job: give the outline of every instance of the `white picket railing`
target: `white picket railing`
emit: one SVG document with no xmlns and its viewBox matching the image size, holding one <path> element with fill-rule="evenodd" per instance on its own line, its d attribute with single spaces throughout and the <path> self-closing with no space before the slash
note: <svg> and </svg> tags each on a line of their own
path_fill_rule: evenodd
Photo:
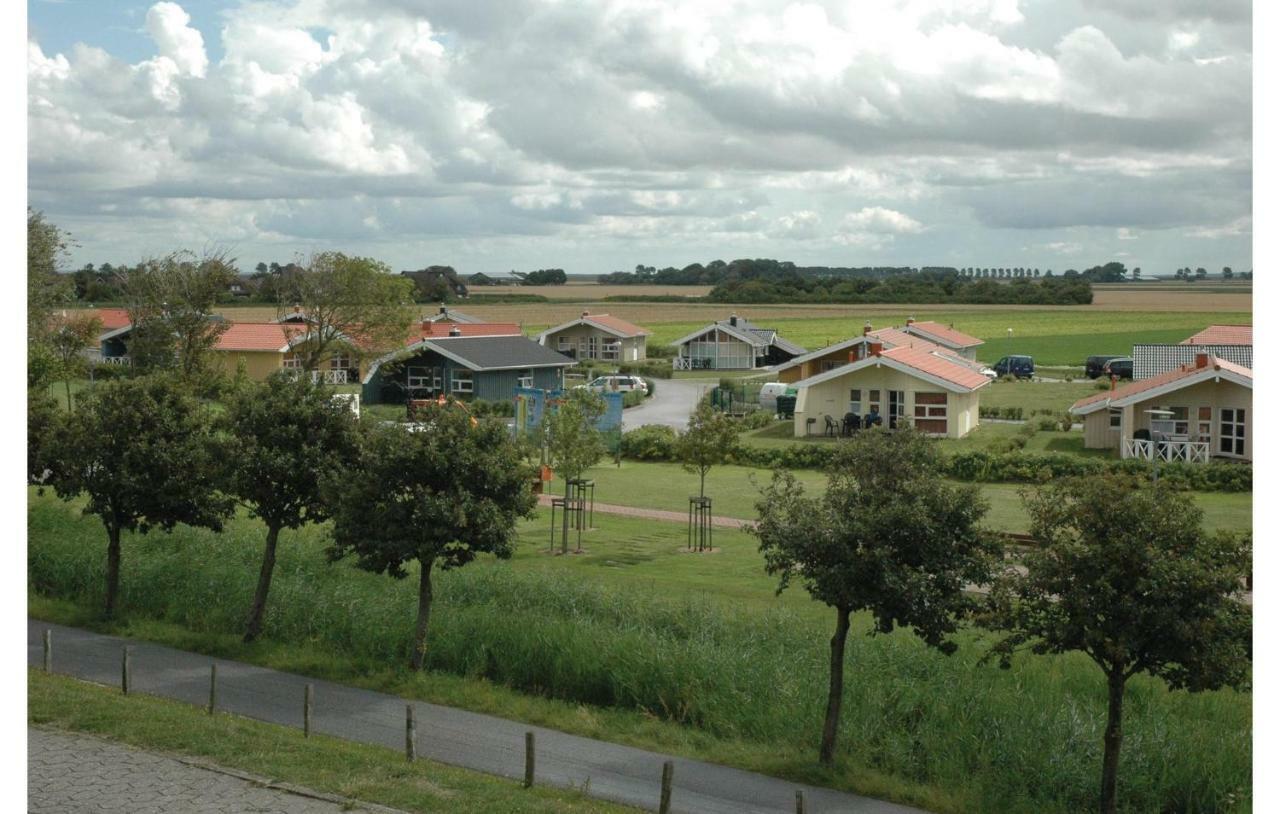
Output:
<svg viewBox="0 0 1280 814">
<path fill-rule="evenodd" d="M 117 356 L 115 357 L 102 357 L 100 361 L 105 364 L 121 366 L 128 366 L 132 363 L 130 357 L 126 356 Z"/>
<path fill-rule="evenodd" d="M 348 371 L 345 369 L 330 369 L 332 370 L 312 371 L 310 374 L 310 378 L 313 383 L 338 384 L 348 384 Z M 302 370 L 298 368 L 286 368 L 285 370 L 287 375 L 295 379 L 303 374 Z"/>
<path fill-rule="evenodd" d="M 678 356 L 673 358 L 673 370 L 691 370 L 691 359 L 687 357 Z"/>
<path fill-rule="evenodd" d="M 1205 442 L 1185 440 L 1164 440 L 1157 443 L 1146 439 L 1125 439 L 1122 444 L 1122 458 L 1154 459 L 1164 462 L 1208 463 L 1210 458 L 1209 443 Z"/>
</svg>

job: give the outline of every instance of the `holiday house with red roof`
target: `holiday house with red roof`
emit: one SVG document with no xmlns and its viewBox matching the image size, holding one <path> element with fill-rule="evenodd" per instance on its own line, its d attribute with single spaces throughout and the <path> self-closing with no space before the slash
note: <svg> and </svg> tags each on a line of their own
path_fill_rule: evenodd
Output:
<svg viewBox="0 0 1280 814">
<path fill-rule="evenodd" d="M 1083 398 L 1071 406 L 1070 413 L 1083 418 L 1086 449 L 1115 449 L 1124 458 L 1205 463 L 1215 458 L 1252 460 L 1252 369 L 1203 351 L 1188 364 Z"/>
<path fill-rule="evenodd" d="M 635 362 L 646 359 L 646 339 L 651 332 L 617 317 L 607 314 L 592 314 L 584 310 L 580 317 L 544 331 L 535 338 L 538 343 L 570 358 L 578 360 L 595 360 L 614 363 Z"/>
<path fill-rule="evenodd" d="M 907 341 L 888 348 L 882 339 L 856 343 L 845 362 L 795 382 L 794 434 L 798 437 L 815 434 L 841 434 L 873 426 L 913 429 L 937 437 L 961 438 L 979 426 L 979 391 L 991 381 L 972 363 L 945 348 L 926 342 Z"/>
</svg>

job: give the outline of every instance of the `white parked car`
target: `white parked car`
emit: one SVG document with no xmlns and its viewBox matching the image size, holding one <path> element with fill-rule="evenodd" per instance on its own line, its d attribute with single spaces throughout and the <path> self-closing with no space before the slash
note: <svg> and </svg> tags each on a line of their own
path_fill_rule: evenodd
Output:
<svg viewBox="0 0 1280 814">
<path fill-rule="evenodd" d="M 648 388 L 647 384 L 642 377 L 629 375 L 611 375 L 599 377 L 579 387 L 602 393 L 607 392 L 627 392 L 634 391 L 647 392 Z"/>
<path fill-rule="evenodd" d="M 984 367 L 980 372 L 985 376 L 993 380 L 999 378 L 999 374 L 993 369 L 989 367 Z"/>
</svg>

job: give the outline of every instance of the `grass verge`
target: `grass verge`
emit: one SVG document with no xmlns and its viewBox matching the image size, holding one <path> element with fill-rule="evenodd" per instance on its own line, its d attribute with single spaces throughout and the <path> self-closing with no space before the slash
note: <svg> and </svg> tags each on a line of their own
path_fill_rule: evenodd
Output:
<svg viewBox="0 0 1280 814">
<path fill-rule="evenodd" d="M 35 670 L 28 670 L 28 722 L 35 724 L 100 736 L 144 750 L 205 759 L 219 765 L 345 797 L 414 812 L 633 812 L 637 809 L 591 799 L 578 790 L 536 786 L 524 790 L 517 782 L 422 759 L 410 765 L 398 751 L 318 735 L 305 739 L 299 730 L 222 713 L 211 716 L 187 704 L 135 693 L 127 697 L 101 686 Z"/>
</svg>

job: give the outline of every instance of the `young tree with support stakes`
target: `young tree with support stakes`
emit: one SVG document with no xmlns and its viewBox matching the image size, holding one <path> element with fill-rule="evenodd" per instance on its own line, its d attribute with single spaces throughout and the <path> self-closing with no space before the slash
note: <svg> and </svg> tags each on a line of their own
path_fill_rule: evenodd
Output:
<svg viewBox="0 0 1280 814">
<path fill-rule="evenodd" d="M 68 412 L 73 409 L 71 386 L 71 380 L 85 374 L 88 366 L 88 360 L 85 354 L 101 331 L 101 320 L 90 314 L 79 314 L 67 318 L 50 336 L 50 343 L 57 361 L 57 369 L 64 384 Z"/>
<path fill-rule="evenodd" d="M 705 497 L 705 477 L 714 466 L 725 464 L 737 446 L 741 424 L 725 413 L 714 409 L 708 400 L 700 402 L 690 418 L 685 432 L 680 435 L 676 443 L 677 457 L 686 471 L 699 475 L 700 481 L 699 497 Z"/>
<path fill-rule="evenodd" d="M 413 320 L 413 281 L 394 275 L 385 264 L 371 258 L 351 257 L 339 252 L 322 252 L 312 256 L 304 267 L 296 266 L 281 282 L 281 299 L 277 307 L 280 316 L 284 316 L 297 307 L 307 322 L 306 338 L 296 346 L 303 371 L 313 372 L 338 350 L 356 356 L 375 357 L 404 346 Z"/>
<path fill-rule="evenodd" d="M 225 443 L 216 433 L 207 409 L 168 379 L 150 376 L 109 382 L 82 396 L 78 410 L 64 415 L 53 425 L 42 454 L 50 473 L 46 481 L 63 500 L 86 499 L 85 513 L 99 516 L 108 535 L 105 614 L 109 618 L 115 613 L 119 589 L 122 531 L 148 532 L 153 526 L 169 531 L 179 523 L 219 530 L 234 508 L 234 501 L 221 491 L 225 470 Z"/>
<path fill-rule="evenodd" d="M 932 441 L 912 431 L 888 432 L 866 431 L 839 445 L 828 474 L 827 492 L 810 498 L 791 472 L 779 469 L 757 503 L 759 522 L 753 533 L 758 537 L 768 573 L 779 576 L 779 594 L 797 579 L 812 597 L 836 609 L 836 629 L 830 643 L 830 684 L 819 757 L 822 764 L 833 764 L 842 703 L 845 650 L 852 612 L 866 610 L 872 617 L 871 633 L 889 633 L 896 627 L 908 627 L 929 645 L 949 655 L 957 646 L 948 637 L 957 630 L 958 621 L 976 607 L 964 591 L 967 585 L 987 583 L 1000 546 L 979 524 L 987 508 L 975 486 L 950 486 L 940 476 L 939 452 Z"/>
<path fill-rule="evenodd" d="M 410 664 L 415 671 L 423 668 L 432 600 L 432 572 L 437 566 L 446 570 L 464 566 L 484 552 L 506 559 L 513 553 L 517 519 L 531 515 L 537 502 L 530 486 L 532 471 L 500 422 L 477 422 L 457 403 L 429 404 L 419 412 L 424 429 L 415 433 L 401 426 L 381 426 L 369 432 L 353 468 L 326 480 L 325 489 L 333 521 L 333 544 L 328 554 L 333 561 L 354 553 L 359 568 L 401 579 L 409 575 L 408 565 L 416 561 L 419 573 L 418 608 Z"/>
<path fill-rule="evenodd" d="M 1007 632 L 990 653 L 1006 668 L 1016 650 L 1027 648 L 1038 655 L 1082 651 L 1098 665 L 1106 677 L 1108 702 L 1099 810 L 1105 814 L 1117 811 L 1117 788 L 1125 688 L 1129 678 L 1143 672 L 1164 680 L 1171 688 L 1200 691 L 1248 684 L 1251 658 L 1251 611 L 1241 596 L 1251 557 L 1249 537 L 1203 531 L 1203 513 L 1191 500 L 1157 487 L 1139 487 L 1122 478 L 1093 476 L 1057 482 L 1024 496 L 1031 518 L 1031 532 L 1040 545 L 1023 557 L 1024 574 L 1010 570 L 994 583 L 984 624 Z"/>
<path fill-rule="evenodd" d="M 606 411 L 606 403 L 602 396 L 587 389 L 574 389 L 568 391 L 553 410 L 545 410 L 543 420 L 543 435 L 548 460 L 553 470 L 564 479 L 566 499 L 569 494 L 569 481 L 580 478 L 582 474 L 601 460 L 608 451 L 603 435 L 595 426 Z"/>
<path fill-rule="evenodd" d="M 304 378 L 294 379 L 276 374 L 263 383 L 248 383 L 231 394 L 225 419 L 231 437 L 229 491 L 266 525 L 267 533 L 258 583 L 246 623 L 244 642 L 251 642 L 260 635 L 274 568 L 280 531 L 328 519 L 327 508 L 319 484 L 350 466 L 358 449 L 357 420 L 346 402 L 336 401 L 329 391 Z"/>
</svg>

